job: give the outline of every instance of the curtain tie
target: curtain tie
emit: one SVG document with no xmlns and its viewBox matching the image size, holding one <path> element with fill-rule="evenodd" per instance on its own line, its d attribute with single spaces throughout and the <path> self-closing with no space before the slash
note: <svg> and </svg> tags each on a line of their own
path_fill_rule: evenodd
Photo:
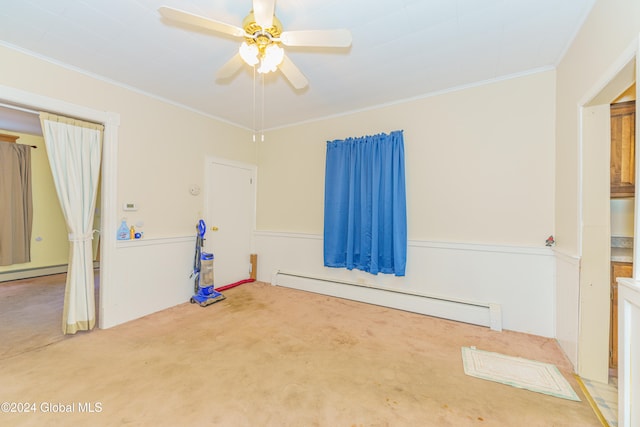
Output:
<svg viewBox="0 0 640 427">
<path fill-rule="evenodd" d="M 93 231 L 86 234 L 79 234 L 69 233 L 68 236 L 68 240 L 71 242 L 84 242 L 89 241 L 93 239 Z"/>
</svg>

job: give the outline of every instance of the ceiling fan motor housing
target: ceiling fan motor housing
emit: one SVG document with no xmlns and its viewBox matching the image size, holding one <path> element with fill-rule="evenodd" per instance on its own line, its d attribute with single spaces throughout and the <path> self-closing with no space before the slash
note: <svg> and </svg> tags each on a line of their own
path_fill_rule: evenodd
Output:
<svg viewBox="0 0 640 427">
<path fill-rule="evenodd" d="M 279 39 L 282 32 L 282 23 L 273 15 L 273 22 L 271 27 L 264 29 L 259 25 L 256 22 L 253 11 L 252 11 L 243 19 L 243 28 L 245 32 L 254 37 L 245 37 L 246 44 L 256 44 L 259 50 L 261 55 L 264 54 L 266 47 L 272 44 L 279 44 L 273 39 Z"/>
</svg>

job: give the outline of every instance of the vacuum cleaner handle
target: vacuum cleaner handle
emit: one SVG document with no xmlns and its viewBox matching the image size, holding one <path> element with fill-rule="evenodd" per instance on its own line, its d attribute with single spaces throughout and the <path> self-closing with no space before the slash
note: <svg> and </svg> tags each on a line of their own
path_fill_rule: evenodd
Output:
<svg viewBox="0 0 640 427">
<path fill-rule="evenodd" d="M 201 239 L 204 239 L 204 236 L 206 232 L 206 225 L 203 219 L 200 219 L 198 225 L 198 234 Z"/>
</svg>

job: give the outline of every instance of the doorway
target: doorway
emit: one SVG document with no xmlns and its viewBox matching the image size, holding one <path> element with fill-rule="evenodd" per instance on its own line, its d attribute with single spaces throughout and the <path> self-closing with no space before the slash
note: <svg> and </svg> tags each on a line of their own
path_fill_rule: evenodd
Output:
<svg viewBox="0 0 640 427">
<path fill-rule="evenodd" d="M 110 297 L 114 264 L 113 263 L 115 248 L 115 233 L 109 233 L 108 230 L 115 230 L 117 226 L 116 193 L 117 175 L 117 158 L 118 130 L 120 118 L 118 114 L 95 110 L 90 108 L 73 104 L 60 100 L 24 91 L 11 87 L 0 85 L 1 103 L 8 105 L 12 105 L 35 111 L 46 111 L 104 125 L 101 171 L 101 213 L 100 228 L 103 232 L 100 237 L 100 270 L 99 305 L 96 311 L 99 320 L 98 327 L 102 328 L 111 312 L 117 305 Z"/>
<path fill-rule="evenodd" d="M 636 49 L 627 57 L 620 61 L 620 66 L 614 74 L 608 76 L 600 88 L 582 104 L 581 171 L 581 205 L 582 215 L 579 317 L 578 358 L 578 374 L 584 378 L 606 384 L 609 379 L 609 356 L 611 308 L 611 236 L 610 159 L 611 145 L 610 104 L 630 87 L 636 80 Z M 634 228 L 639 227 L 636 220 Z"/>
<path fill-rule="evenodd" d="M 617 277 L 633 277 L 633 243 L 635 235 L 635 114 L 636 87 L 635 83 L 611 103 L 611 198 L 610 202 L 611 210 L 611 309 L 610 342 L 609 355 L 610 379 L 617 378 L 618 346 L 618 319 L 617 298 L 618 290 Z"/>
<path fill-rule="evenodd" d="M 61 327 L 63 314 L 70 245 L 66 222 L 57 193 L 39 118 L 37 112 L 24 109 L 10 111 L 7 106 L 0 108 L 0 120 L 4 132 L 16 139 L 15 143 L 33 147 L 31 151 L 31 170 L 33 213 L 32 237 L 30 239 L 30 259 L 26 262 L 0 267 L 0 302 L 1 334 L 9 346 L 0 355 L 48 344 L 60 340 L 63 335 Z M 97 255 L 97 248 L 93 247 L 95 307 L 99 307 L 99 277 Z M 98 230 L 101 224 L 97 221 L 92 228 Z M 94 234 L 94 242 L 98 242 L 99 235 Z"/>
</svg>

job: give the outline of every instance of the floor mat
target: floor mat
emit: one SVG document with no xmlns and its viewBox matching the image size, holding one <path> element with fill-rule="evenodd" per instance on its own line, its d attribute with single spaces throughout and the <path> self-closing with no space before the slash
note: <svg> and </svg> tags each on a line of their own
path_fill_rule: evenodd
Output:
<svg viewBox="0 0 640 427">
<path fill-rule="evenodd" d="M 555 365 L 530 360 L 486 351 L 478 350 L 474 347 L 462 347 L 462 355 L 465 374 L 475 377 L 516 387 L 569 400 L 580 401 L 577 395 Z"/>
</svg>

